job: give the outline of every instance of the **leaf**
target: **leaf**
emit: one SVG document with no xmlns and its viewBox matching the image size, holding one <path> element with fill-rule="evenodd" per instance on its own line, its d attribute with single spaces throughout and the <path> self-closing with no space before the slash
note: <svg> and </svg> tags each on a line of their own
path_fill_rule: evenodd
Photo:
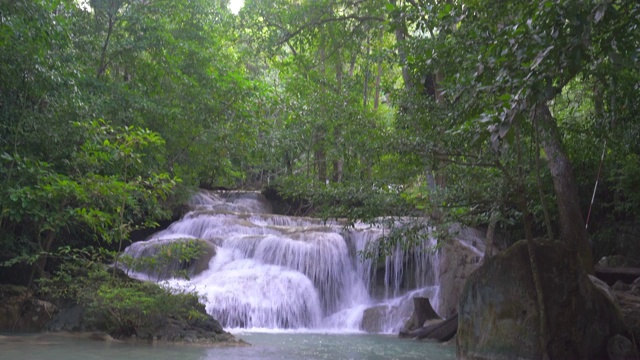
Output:
<svg viewBox="0 0 640 360">
<path fill-rule="evenodd" d="M 438 16 L 439 19 L 443 19 L 447 16 L 451 14 L 450 13 L 452 9 L 452 5 L 448 3 L 446 3 L 443 8 L 439 11 Z"/>
<path fill-rule="evenodd" d="M 499 127 L 499 129 L 498 133 L 500 137 L 500 138 L 504 138 L 511 128 L 511 124 L 508 122 L 502 122 Z"/>
</svg>

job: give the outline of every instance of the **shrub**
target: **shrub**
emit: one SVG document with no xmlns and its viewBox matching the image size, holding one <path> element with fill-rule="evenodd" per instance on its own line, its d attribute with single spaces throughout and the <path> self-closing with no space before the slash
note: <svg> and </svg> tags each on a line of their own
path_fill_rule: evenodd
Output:
<svg viewBox="0 0 640 360">
<path fill-rule="evenodd" d="M 89 258 L 83 256 L 69 257 L 62 264 L 57 272 L 50 279 L 40 279 L 41 292 L 62 304 L 77 303 L 85 309 L 85 314 L 83 328 L 104 330 L 116 339 L 136 335 L 142 337 L 150 335 L 168 319 L 189 320 L 204 319 L 206 315 L 204 306 L 200 304 L 198 295 L 188 289 L 179 289 L 162 286 L 155 283 L 141 281 L 130 278 L 119 269 L 109 268 L 100 261 L 100 257 L 94 255 Z"/>
</svg>

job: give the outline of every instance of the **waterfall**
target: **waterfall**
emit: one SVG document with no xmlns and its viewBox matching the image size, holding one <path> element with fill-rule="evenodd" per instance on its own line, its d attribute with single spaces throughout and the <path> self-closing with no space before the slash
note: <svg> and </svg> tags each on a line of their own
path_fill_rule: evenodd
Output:
<svg viewBox="0 0 640 360">
<path fill-rule="evenodd" d="M 302 329 L 389 332 L 398 331 L 413 310 L 412 296 L 429 296 L 437 312 L 438 306 L 435 296 L 438 288 L 436 269 L 438 257 L 432 250 L 434 242 L 429 238 L 411 250 L 403 250 L 398 244 L 388 256 L 363 257 L 362 254 L 382 240 L 385 232 L 382 228 L 361 224 L 347 228 L 338 221 L 325 222 L 314 218 L 293 217 L 271 214 L 271 206 L 259 193 L 245 192 L 202 192 L 194 196 L 191 202 L 192 211 L 166 229 L 155 234 L 148 240 L 133 244 L 124 251 L 133 257 L 150 256 L 153 246 L 183 239 L 197 239 L 208 243 L 214 248 L 207 269 L 187 280 L 169 279 L 170 285 L 198 292 L 208 312 L 228 328 Z M 375 329 L 366 328 L 363 318 L 373 313 L 377 314 Z"/>
</svg>

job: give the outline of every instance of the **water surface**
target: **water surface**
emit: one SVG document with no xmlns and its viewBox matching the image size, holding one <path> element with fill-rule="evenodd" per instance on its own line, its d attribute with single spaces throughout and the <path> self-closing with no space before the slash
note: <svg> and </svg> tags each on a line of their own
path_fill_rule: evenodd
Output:
<svg viewBox="0 0 640 360">
<path fill-rule="evenodd" d="M 401 339 L 393 336 L 363 334 L 269 333 L 242 332 L 235 335 L 253 345 L 245 347 L 219 347 L 209 348 L 180 345 L 154 345 L 127 343 L 102 342 L 69 336 L 53 335 L 25 335 L 17 337 L 13 336 L 0 340 L 0 360 L 89 360 L 124 359 L 131 360 L 211 360 L 215 359 L 230 360 L 260 359 L 269 360 L 328 359 L 378 360 L 389 359 L 407 360 L 420 359 L 434 360 L 455 359 L 455 349 L 454 345 Z"/>
</svg>

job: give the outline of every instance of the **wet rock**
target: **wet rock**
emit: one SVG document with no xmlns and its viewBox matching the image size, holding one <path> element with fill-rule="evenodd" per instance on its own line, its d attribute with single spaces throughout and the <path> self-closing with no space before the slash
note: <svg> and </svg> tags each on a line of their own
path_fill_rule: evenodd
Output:
<svg viewBox="0 0 640 360">
<path fill-rule="evenodd" d="M 389 310 L 389 306 L 385 305 L 381 305 L 369 308 L 364 311 L 360 329 L 367 332 L 372 333 L 378 333 L 383 331 L 386 318 Z"/>
</svg>

